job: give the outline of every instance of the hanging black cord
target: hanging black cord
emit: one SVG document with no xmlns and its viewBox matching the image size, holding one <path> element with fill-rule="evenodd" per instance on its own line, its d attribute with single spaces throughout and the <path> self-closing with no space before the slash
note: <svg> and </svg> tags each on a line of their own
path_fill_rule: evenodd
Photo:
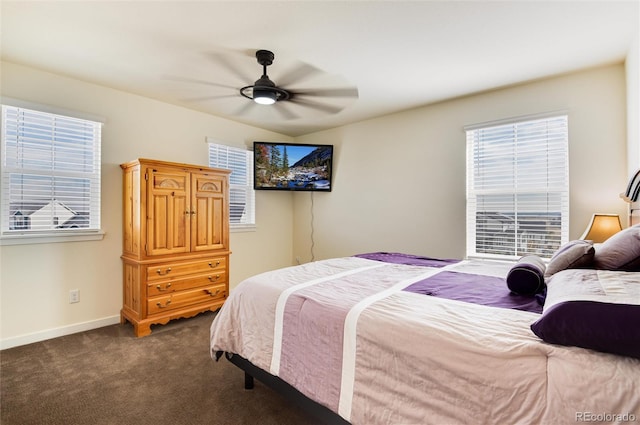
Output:
<svg viewBox="0 0 640 425">
<path fill-rule="evenodd" d="M 311 260 L 313 263 L 314 259 L 314 243 L 315 245 L 314 238 L 314 192 L 312 191 L 310 192 L 311 196 L 311 245 L 310 249 L 311 255 Z"/>
</svg>

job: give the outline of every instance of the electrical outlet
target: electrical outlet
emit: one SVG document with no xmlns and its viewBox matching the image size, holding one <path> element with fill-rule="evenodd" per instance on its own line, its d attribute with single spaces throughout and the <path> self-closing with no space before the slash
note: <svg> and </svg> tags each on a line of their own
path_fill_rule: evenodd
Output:
<svg viewBox="0 0 640 425">
<path fill-rule="evenodd" d="M 69 292 L 69 303 L 77 303 L 80 301 L 79 294 L 79 289 L 74 289 Z"/>
</svg>

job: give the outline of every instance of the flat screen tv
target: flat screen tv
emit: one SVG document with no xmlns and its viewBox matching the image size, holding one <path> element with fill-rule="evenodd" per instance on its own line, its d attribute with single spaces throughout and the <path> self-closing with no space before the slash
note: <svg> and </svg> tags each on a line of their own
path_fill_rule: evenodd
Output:
<svg viewBox="0 0 640 425">
<path fill-rule="evenodd" d="M 329 192 L 332 188 L 332 171 L 333 145 L 283 143 L 275 142 L 263 142 L 255 141 L 254 146 L 254 190 L 312 191 Z"/>
</svg>

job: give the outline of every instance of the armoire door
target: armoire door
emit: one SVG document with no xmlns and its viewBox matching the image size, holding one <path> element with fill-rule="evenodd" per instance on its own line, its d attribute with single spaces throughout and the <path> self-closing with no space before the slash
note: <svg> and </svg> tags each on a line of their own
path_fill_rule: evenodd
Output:
<svg viewBox="0 0 640 425">
<path fill-rule="evenodd" d="M 192 195 L 191 200 L 192 209 L 194 213 L 191 218 L 191 252 L 219 249 L 225 249 L 228 245 L 228 235 L 226 234 L 228 209 L 226 203 L 226 181 L 223 177 L 204 173 L 193 172 L 191 178 Z"/>
<path fill-rule="evenodd" d="M 147 244 L 146 251 L 147 255 L 160 255 L 190 252 L 191 218 L 195 213 L 190 204 L 190 172 L 171 169 L 147 168 Z"/>
</svg>

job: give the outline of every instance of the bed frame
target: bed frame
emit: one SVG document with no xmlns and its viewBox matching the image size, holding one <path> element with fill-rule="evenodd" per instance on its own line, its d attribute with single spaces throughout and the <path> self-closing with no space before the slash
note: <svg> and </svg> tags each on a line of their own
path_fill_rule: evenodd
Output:
<svg viewBox="0 0 640 425">
<path fill-rule="evenodd" d="M 307 397 L 288 383 L 256 366 L 246 359 L 236 354 L 232 353 L 224 352 L 225 358 L 240 369 L 244 371 L 244 388 L 248 390 L 253 389 L 254 385 L 254 377 L 261 382 L 282 395 L 322 422 L 333 425 L 349 425 L 349 423 L 343 418 L 323 405 L 316 402 Z M 222 357 L 223 352 L 217 352 L 216 358 Z"/>
</svg>

